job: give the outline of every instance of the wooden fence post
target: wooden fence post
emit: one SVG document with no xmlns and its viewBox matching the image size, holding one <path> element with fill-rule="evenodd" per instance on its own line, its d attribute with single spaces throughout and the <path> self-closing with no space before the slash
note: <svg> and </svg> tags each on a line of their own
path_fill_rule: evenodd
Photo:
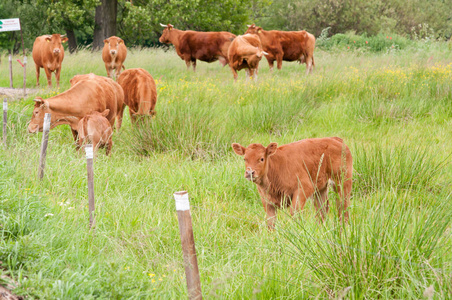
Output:
<svg viewBox="0 0 452 300">
<path fill-rule="evenodd" d="M 93 160 L 93 144 L 89 144 L 85 146 L 85 150 L 87 162 L 87 179 L 88 183 L 89 211 L 89 225 L 91 229 L 95 224 L 95 217 L 94 213 L 95 209 L 94 194 L 94 187 Z"/>
<path fill-rule="evenodd" d="M 8 105 L 6 97 L 3 101 L 3 142 L 5 149 L 7 145 L 7 115 Z"/>
<path fill-rule="evenodd" d="M 179 225 L 185 271 L 189 299 L 198 300 L 202 299 L 202 295 L 199 271 L 198 266 L 193 232 L 190 208 L 187 191 L 182 191 L 174 193 L 174 195 Z"/>
<path fill-rule="evenodd" d="M 43 126 L 43 132 L 41 149 L 39 166 L 38 173 L 39 179 L 42 180 L 44 173 L 45 164 L 48 142 L 50 127 L 51 114 L 49 113 L 45 113 L 44 121 Z"/>
</svg>

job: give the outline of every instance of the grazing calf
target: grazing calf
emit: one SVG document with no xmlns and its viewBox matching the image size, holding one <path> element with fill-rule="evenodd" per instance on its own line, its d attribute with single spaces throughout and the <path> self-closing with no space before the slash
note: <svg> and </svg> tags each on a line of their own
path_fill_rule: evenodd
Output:
<svg viewBox="0 0 452 300">
<path fill-rule="evenodd" d="M 99 148 L 106 148 L 106 155 L 110 154 L 112 146 L 112 128 L 109 122 L 106 117 L 109 113 L 109 109 L 107 109 L 101 113 L 97 112 L 93 112 L 87 115 L 80 120 L 77 127 L 78 134 L 79 134 L 77 143 L 80 149 L 84 148 L 84 145 L 91 143 L 95 152 Z"/>
<path fill-rule="evenodd" d="M 335 184 L 335 189 L 339 196 L 336 202 L 339 217 L 347 222 L 349 217 L 347 209 L 352 186 L 352 157 L 349 149 L 340 138 L 336 137 L 316 138 L 302 140 L 278 147 L 276 143 L 270 143 L 267 148 L 260 144 L 251 144 L 246 148 L 234 142 L 232 147 L 236 154 L 244 156 L 246 169 L 244 177 L 256 184 L 267 216 L 268 227 L 273 229 L 276 215 L 276 208 L 289 207 L 291 214 L 303 210 L 307 198 L 314 196 L 314 203 L 319 217 L 323 221 L 328 210 L 328 183 L 331 179 Z"/>
<path fill-rule="evenodd" d="M 145 70 L 140 68 L 130 69 L 123 72 L 119 77 L 117 82 L 122 88 L 124 92 L 124 103 L 129 106 L 129 111 L 132 122 L 135 123 L 137 115 L 148 115 L 153 116 L 155 113 L 155 107 L 157 99 L 157 94 L 155 81 L 149 73 Z"/>
<path fill-rule="evenodd" d="M 119 76 L 121 72 L 121 68 L 125 69 L 123 62 L 125 61 L 127 54 L 127 48 L 124 43 L 124 42 L 120 37 L 112 36 L 104 40 L 104 47 L 102 53 L 102 58 L 104 62 L 108 77 L 115 77 L 115 78 Z M 114 74 L 113 71 L 115 68 L 116 72 Z"/>
<path fill-rule="evenodd" d="M 210 63 L 219 60 L 221 65 L 224 66 L 228 63 L 227 56 L 228 48 L 235 36 L 234 34 L 227 32 L 209 32 L 185 31 L 176 29 L 170 24 L 159 24 L 166 29 L 164 29 L 162 35 L 158 41 L 162 43 L 173 44 L 179 57 L 184 60 L 188 69 L 193 65 L 193 71 L 196 71 L 196 61 L 198 60 Z"/>
<path fill-rule="evenodd" d="M 58 88 L 59 86 L 61 68 L 62 62 L 64 58 L 64 49 L 62 43 L 66 42 L 69 39 L 59 34 L 54 34 L 50 35 L 45 35 L 37 37 L 33 45 L 32 56 L 35 63 L 36 70 L 37 86 L 39 85 L 40 68 L 44 68 L 46 75 L 49 88 L 52 86 L 51 77 L 52 72 L 55 72 L 56 82 Z"/>
<path fill-rule="evenodd" d="M 259 62 L 264 54 L 266 54 L 262 49 L 259 37 L 253 34 L 247 34 L 245 35 L 237 36 L 232 42 L 228 50 L 228 55 L 229 65 L 233 74 L 235 81 L 238 77 L 237 71 L 246 68 L 247 79 L 255 74 L 254 78 L 257 82 L 257 74 L 258 70 Z"/>
</svg>

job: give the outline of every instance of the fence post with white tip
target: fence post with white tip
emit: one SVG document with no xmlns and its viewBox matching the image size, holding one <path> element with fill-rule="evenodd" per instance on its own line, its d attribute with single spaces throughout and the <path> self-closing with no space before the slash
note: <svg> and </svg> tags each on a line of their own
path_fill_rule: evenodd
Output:
<svg viewBox="0 0 452 300">
<path fill-rule="evenodd" d="M 88 189 L 89 211 L 89 225 L 91 229 L 95 224 L 95 217 L 94 213 L 95 209 L 94 194 L 94 182 L 93 161 L 93 155 L 94 157 L 93 148 L 93 144 L 89 144 L 85 146 L 85 150 L 87 162 L 87 173 Z"/>
<path fill-rule="evenodd" d="M 50 127 L 51 115 L 50 113 L 45 113 L 45 115 L 43 125 L 43 132 L 41 149 L 39 166 L 38 173 L 39 179 L 42 180 L 44 173 L 46 157 L 48 143 Z"/>
<path fill-rule="evenodd" d="M 175 192 L 174 196 L 176 204 L 176 208 L 179 225 L 185 270 L 188 293 L 190 300 L 194 299 L 198 300 L 202 299 L 202 295 L 199 271 L 198 266 L 193 231 L 188 195 L 187 191 Z"/>
<path fill-rule="evenodd" d="M 8 104 L 7 99 L 4 99 L 3 102 L 3 142 L 5 149 L 7 145 L 7 116 Z"/>
</svg>

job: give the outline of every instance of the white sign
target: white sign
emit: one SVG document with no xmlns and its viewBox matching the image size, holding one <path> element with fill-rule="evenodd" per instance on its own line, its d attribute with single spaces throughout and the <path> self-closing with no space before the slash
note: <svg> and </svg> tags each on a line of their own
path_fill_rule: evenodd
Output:
<svg viewBox="0 0 452 300">
<path fill-rule="evenodd" d="M 16 18 L 12 19 L 0 19 L 0 32 L 13 31 L 17 31 L 21 30 L 20 22 L 19 18 Z"/>
</svg>

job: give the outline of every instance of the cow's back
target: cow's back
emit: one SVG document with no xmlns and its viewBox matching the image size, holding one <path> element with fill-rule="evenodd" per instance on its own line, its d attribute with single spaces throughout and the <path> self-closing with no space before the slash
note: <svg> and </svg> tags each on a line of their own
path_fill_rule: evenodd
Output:
<svg viewBox="0 0 452 300">
<path fill-rule="evenodd" d="M 157 99 L 157 94 L 155 81 L 152 77 L 146 70 L 139 68 L 125 70 L 118 79 L 118 83 L 122 88 L 124 92 L 124 103 L 136 113 L 140 115 L 154 114 L 154 110 Z"/>
<path fill-rule="evenodd" d="M 218 56 L 222 56 L 227 57 L 227 51 L 232 41 L 235 37 L 235 35 L 231 33 L 227 32 L 206 32 L 186 31 L 182 37 L 181 35 L 179 47 L 181 53 L 190 53 L 192 57 L 193 57 L 202 61 L 210 62 L 218 60 Z"/>
</svg>

